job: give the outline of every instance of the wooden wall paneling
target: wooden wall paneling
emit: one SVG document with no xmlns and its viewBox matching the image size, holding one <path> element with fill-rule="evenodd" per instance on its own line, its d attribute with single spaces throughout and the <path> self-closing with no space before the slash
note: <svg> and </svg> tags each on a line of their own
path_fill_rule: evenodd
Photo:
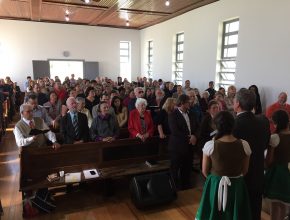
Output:
<svg viewBox="0 0 290 220">
<path fill-rule="evenodd" d="M 31 20 L 40 21 L 41 16 L 41 12 L 42 0 L 31 0 L 30 2 L 30 6 Z"/>
<path fill-rule="evenodd" d="M 6 17 L 11 18 L 20 18 L 30 19 L 30 7 L 28 2 L 22 1 L 16 1 L 6 0 L 2 0 L 0 6 L 0 16 L 4 18 Z"/>
</svg>

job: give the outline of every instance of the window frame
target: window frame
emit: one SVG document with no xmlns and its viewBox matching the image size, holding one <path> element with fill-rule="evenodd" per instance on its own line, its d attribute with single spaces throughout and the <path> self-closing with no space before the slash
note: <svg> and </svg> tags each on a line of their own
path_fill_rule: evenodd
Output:
<svg viewBox="0 0 290 220">
<path fill-rule="evenodd" d="M 173 81 L 176 83 L 174 84 L 182 85 L 183 76 L 184 52 L 184 32 L 181 32 L 176 34 L 175 52 L 174 70 Z M 180 40 L 181 36 L 183 36 L 183 40 Z M 180 50 L 180 45 L 182 45 L 182 50 Z M 182 56 L 182 59 L 179 58 Z M 183 67 L 180 67 L 181 66 Z"/>
<path fill-rule="evenodd" d="M 218 59 L 219 64 L 218 79 L 218 83 L 216 83 L 219 87 L 223 87 L 226 88 L 231 85 L 235 85 L 236 67 L 237 53 L 236 56 L 225 56 L 225 52 L 227 49 L 236 48 L 238 51 L 238 36 L 240 27 L 237 31 L 227 31 L 226 27 L 231 24 L 235 22 L 240 22 L 239 18 L 236 18 L 223 22 L 222 39 L 221 52 L 221 56 L 219 61 Z M 226 38 L 232 36 L 234 36 L 237 35 L 237 43 L 231 44 L 226 43 Z M 232 79 L 229 80 L 228 78 L 224 77 L 227 74 L 231 74 L 233 75 Z M 225 65 L 228 63 L 229 66 Z"/>
<path fill-rule="evenodd" d="M 153 40 L 149 40 L 151 41 L 148 41 L 148 48 L 147 46 L 148 52 L 147 60 L 148 62 L 148 68 L 147 72 L 148 78 L 152 78 L 153 80 Z"/>
</svg>

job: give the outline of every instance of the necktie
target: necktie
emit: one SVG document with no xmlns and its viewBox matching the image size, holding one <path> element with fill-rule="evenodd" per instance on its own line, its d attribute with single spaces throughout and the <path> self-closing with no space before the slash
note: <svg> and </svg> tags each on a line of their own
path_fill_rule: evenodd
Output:
<svg viewBox="0 0 290 220">
<path fill-rule="evenodd" d="M 33 121 L 31 120 L 29 123 L 30 128 L 33 129 L 34 129 L 35 126 Z"/>
<path fill-rule="evenodd" d="M 73 117 L 73 124 L 75 132 L 76 137 L 78 138 L 79 134 L 79 131 L 77 117 L 77 113 L 75 113 Z"/>
</svg>

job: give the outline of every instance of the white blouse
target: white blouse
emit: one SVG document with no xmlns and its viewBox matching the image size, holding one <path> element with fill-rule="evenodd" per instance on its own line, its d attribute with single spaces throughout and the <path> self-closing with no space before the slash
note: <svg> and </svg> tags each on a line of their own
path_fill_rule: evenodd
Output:
<svg viewBox="0 0 290 220">
<path fill-rule="evenodd" d="M 206 142 L 206 144 L 205 144 L 203 149 L 203 153 L 208 156 L 211 156 L 214 150 L 214 140 L 209 140 L 211 141 Z M 252 152 L 250 147 L 247 141 L 241 139 L 244 150 L 247 156 L 250 156 Z"/>
</svg>

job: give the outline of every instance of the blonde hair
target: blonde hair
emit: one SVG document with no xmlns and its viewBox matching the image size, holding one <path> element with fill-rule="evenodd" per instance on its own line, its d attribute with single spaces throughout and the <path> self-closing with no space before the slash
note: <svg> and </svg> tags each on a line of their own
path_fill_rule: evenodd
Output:
<svg viewBox="0 0 290 220">
<path fill-rule="evenodd" d="M 174 103 L 176 103 L 176 99 L 174 98 L 167 98 L 165 102 L 162 107 L 162 109 L 164 109 L 167 113 L 171 111 L 170 106 Z"/>
</svg>

